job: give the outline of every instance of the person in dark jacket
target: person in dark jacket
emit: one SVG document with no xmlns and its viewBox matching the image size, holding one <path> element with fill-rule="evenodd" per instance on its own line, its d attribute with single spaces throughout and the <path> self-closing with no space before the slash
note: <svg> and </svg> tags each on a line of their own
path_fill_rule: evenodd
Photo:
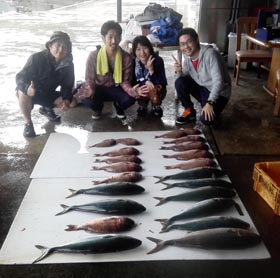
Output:
<svg viewBox="0 0 280 278">
<path fill-rule="evenodd" d="M 139 107 L 137 111 L 138 115 L 142 116 L 146 115 L 148 103 L 151 102 L 152 108 L 152 115 L 160 117 L 164 114 L 161 107 L 162 100 L 165 98 L 166 94 L 167 79 L 166 78 L 164 62 L 162 58 L 154 52 L 153 46 L 147 37 L 141 35 L 134 38 L 132 45 L 132 53 L 134 57 L 133 77 L 133 81 L 134 89 L 140 97 L 138 100 Z"/>
<path fill-rule="evenodd" d="M 55 31 L 46 44 L 46 49 L 31 55 L 22 69 L 16 76 L 16 89 L 20 108 L 24 118 L 25 122 L 23 135 L 26 137 L 34 137 L 36 136 L 31 117 L 31 112 L 35 104 L 40 105 L 39 112 L 51 121 L 59 121 L 60 117 L 54 113 L 53 107 L 57 107 L 64 111 L 68 110 L 72 99 L 72 91 L 74 84 L 74 69 L 72 53 L 72 44 L 68 34 L 60 31 Z M 60 85 L 60 91 L 57 90 Z"/>
</svg>

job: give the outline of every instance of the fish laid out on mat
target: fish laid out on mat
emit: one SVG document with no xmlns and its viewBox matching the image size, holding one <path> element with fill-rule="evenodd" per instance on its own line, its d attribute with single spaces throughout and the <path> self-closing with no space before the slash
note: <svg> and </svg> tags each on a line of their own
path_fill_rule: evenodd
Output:
<svg viewBox="0 0 280 278">
<path fill-rule="evenodd" d="M 213 229 L 198 231 L 194 232 L 183 237 L 174 239 L 166 240 L 165 241 L 150 237 L 146 237 L 153 242 L 156 243 L 156 247 L 151 250 L 146 254 L 152 254 L 157 252 L 161 250 L 167 246 L 176 246 L 193 248 L 216 249 L 239 249 L 251 247 L 256 245 L 260 243 L 261 239 L 259 235 L 249 230 L 244 229 L 226 228 L 217 228 Z"/>
<path fill-rule="evenodd" d="M 108 147 L 116 145 L 117 143 L 115 139 L 106 139 L 100 142 L 89 146 L 89 148 L 96 147 Z"/>
<path fill-rule="evenodd" d="M 134 138 L 120 138 L 116 139 L 116 142 L 121 144 L 130 146 L 135 145 L 133 146 L 140 145 L 141 145 L 141 142 L 138 140 Z"/>
<path fill-rule="evenodd" d="M 96 157 L 103 156 L 108 156 L 113 157 L 113 156 L 130 155 L 137 155 L 141 152 L 139 150 L 133 147 L 126 147 L 116 150 L 111 151 L 101 154 L 95 154 Z"/>
<path fill-rule="evenodd" d="M 48 256 L 53 253 L 80 253 L 85 254 L 94 253 L 92 254 L 115 252 L 123 251 L 133 249 L 141 245 L 142 243 L 141 241 L 135 238 L 127 236 L 121 235 L 107 235 L 103 236 L 99 236 L 87 238 L 61 245 L 53 247 L 47 247 L 40 245 L 35 245 L 35 247 L 43 251 L 42 255 L 33 262 L 34 263 L 38 262 L 42 260 Z"/>
<path fill-rule="evenodd" d="M 207 178 L 216 178 L 221 177 L 225 175 L 225 172 L 222 170 L 218 168 L 212 167 L 201 167 L 193 169 L 183 171 L 176 174 L 169 175 L 163 176 L 154 176 L 154 177 L 159 179 L 156 183 L 162 182 L 166 180 L 170 180 L 185 179 Z"/>
<path fill-rule="evenodd" d="M 215 160 L 211 158 L 194 158 L 192 159 L 191 159 L 182 163 L 171 165 L 164 166 L 166 167 L 164 168 L 168 170 L 171 169 L 176 169 L 187 170 L 202 167 L 213 167 L 217 166 L 217 164 Z"/>
<path fill-rule="evenodd" d="M 189 232 L 203 230 L 207 229 L 222 228 L 237 228 L 248 229 L 250 226 L 250 224 L 240 219 L 235 217 L 225 216 L 207 216 L 209 217 L 205 217 L 197 219 L 196 219 L 180 224 L 173 224 L 162 229 L 160 232 L 161 233 L 167 232 L 171 230 L 178 230 L 187 231 Z"/>
<path fill-rule="evenodd" d="M 71 191 L 71 195 L 70 195 L 65 198 L 69 198 L 79 194 L 98 195 L 130 195 L 139 194 L 145 191 L 145 189 L 141 186 L 135 183 L 129 182 L 115 182 L 117 183 L 112 183 L 104 185 L 101 185 L 85 189 L 73 190 L 75 189 L 68 189 Z"/>
<path fill-rule="evenodd" d="M 95 185 L 106 183 L 117 182 L 137 182 L 143 179 L 143 175 L 137 172 L 126 172 L 118 175 L 112 176 L 113 177 L 106 178 L 102 180 L 92 181 Z"/>
<path fill-rule="evenodd" d="M 168 155 L 161 155 L 165 158 L 174 158 L 178 160 L 188 160 L 196 158 L 213 158 L 214 156 L 210 151 L 201 149 L 192 149 L 194 150 L 189 150 Z"/>
<path fill-rule="evenodd" d="M 121 144 L 130 146 L 135 145 L 139 145 L 142 143 L 138 140 L 133 138 L 121 138 L 117 139 L 106 139 L 100 142 L 89 146 L 89 148 L 96 147 L 108 147 L 113 146 L 119 143 Z"/>
<path fill-rule="evenodd" d="M 133 162 L 119 162 L 117 163 L 111 164 L 103 166 L 92 166 L 92 170 L 104 170 L 108 172 L 113 172 L 117 173 L 126 172 L 138 172 L 142 171 L 142 167 L 137 163 Z"/>
<path fill-rule="evenodd" d="M 239 205 L 233 199 L 229 198 L 213 198 L 211 199 L 204 200 L 196 203 L 189 208 L 172 217 L 168 219 L 155 219 L 155 221 L 159 221 L 163 226 L 164 228 L 172 223 L 176 221 L 187 219 L 190 219 L 199 217 L 208 216 L 219 213 L 233 206 L 236 208 L 240 215 L 244 215 Z"/>
<path fill-rule="evenodd" d="M 111 164 L 121 162 L 134 162 L 139 164 L 143 162 L 142 161 L 137 155 L 120 155 L 122 156 L 107 157 L 103 159 L 97 159 L 93 162 L 105 162 L 103 163 Z"/>
<path fill-rule="evenodd" d="M 198 150 L 196 149 L 204 150 L 208 150 L 209 148 L 209 146 L 204 142 L 199 141 L 195 141 L 193 142 L 184 142 L 179 144 L 175 144 L 166 146 L 162 146 L 158 149 L 163 150 L 171 150 L 179 152 L 190 150 Z"/>
<path fill-rule="evenodd" d="M 121 199 L 106 199 L 108 200 L 103 200 L 92 203 L 91 203 L 80 205 L 67 206 L 62 204 L 63 211 L 60 212 L 55 215 L 61 215 L 73 210 L 75 211 L 88 212 L 92 212 L 104 214 L 126 215 L 133 214 L 137 214 L 142 212 L 146 210 L 146 209 L 143 205 L 136 202 L 136 201 Z"/>
<path fill-rule="evenodd" d="M 230 198 L 235 197 L 236 193 L 233 189 L 224 187 L 208 186 L 207 187 L 203 187 L 179 194 L 166 197 L 153 197 L 158 200 L 159 200 L 159 203 L 155 206 L 158 206 L 170 201 L 200 201 L 213 198 Z"/>
<path fill-rule="evenodd" d="M 64 230 L 67 231 L 75 231 L 82 230 L 93 233 L 101 233 L 105 234 L 112 233 L 117 233 L 126 231 L 130 230 L 134 227 L 136 226 L 134 221 L 131 218 L 118 216 L 114 216 L 110 217 L 106 217 L 95 219 L 84 224 L 76 225 L 71 224 L 66 226 L 68 227 Z"/>
<path fill-rule="evenodd" d="M 203 178 L 201 179 L 190 179 L 186 181 L 174 183 L 170 184 L 171 183 L 162 182 L 162 183 L 167 186 L 161 190 L 166 190 L 174 187 L 189 188 L 196 188 L 208 186 L 212 186 L 225 187 L 232 188 L 233 186 L 233 184 L 232 183 L 222 179 L 212 178 Z"/>
<path fill-rule="evenodd" d="M 177 138 L 182 137 L 188 135 L 194 135 L 201 134 L 201 131 L 197 129 L 191 128 L 186 128 L 182 129 L 178 129 L 167 132 L 161 135 L 155 135 L 155 138 Z"/>
<path fill-rule="evenodd" d="M 191 142 L 198 141 L 205 142 L 206 140 L 205 138 L 199 135 L 187 135 L 182 137 L 181 137 L 173 139 L 173 140 L 168 141 L 164 141 L 163 144 L 179 144 L 185 142 Z"/>
</svg>

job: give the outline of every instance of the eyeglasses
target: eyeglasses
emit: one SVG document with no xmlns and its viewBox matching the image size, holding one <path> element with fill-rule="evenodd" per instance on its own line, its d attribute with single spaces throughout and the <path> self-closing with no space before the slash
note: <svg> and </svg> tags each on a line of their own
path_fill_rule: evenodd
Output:
<svg viewBox="0 0 280 278">
<path fill-rule="evenodd" d="M 192 46 L 194 44 L 195 40 L 194 39 L 190 39 L 184 42 L 180 42 L 179 45 L 181 47 Z"/>
</svg>

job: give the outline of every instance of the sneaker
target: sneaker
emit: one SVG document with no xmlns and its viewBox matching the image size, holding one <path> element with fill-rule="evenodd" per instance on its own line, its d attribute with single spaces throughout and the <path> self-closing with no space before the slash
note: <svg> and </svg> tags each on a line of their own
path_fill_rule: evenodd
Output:
<svg viewBox="0 0 280 278">
<path fill-rule="evenodd" d="M 138 107 L 137 112 L 138 116 L 145 116 L 147 112 L 147 107 L 143 106 L 139 106 L 139 109 Z"/>
<path fill-rule="evenodd" d="M 101 111 L 97 110 L 93 110 L 92 113 L 92 119 L 97 120 L 101 118 Z"/>
<path fill-rule="evenodd" d="M 54 110 L 50 108 L 46 107 L 40 107 L 39 109 L 39 113 L 47 117 L 49 121 L 60 121 L 61 117 L 55 114 Z"/>
<path fill-rule="evenodd" d="M 26 123 L 24 126 L 23 136 L 26 137 L 35 137 L 36 135 L 34 128 L 33 123 Z"/>
<path fill-rule="evenodd" d="M 192 109 L 188 108 L 186 108 L 180 117 L 177 118 L 176 121 L 177 124 L 183 124 L 188 123 L 196 119 L 196 111 Z"/>
<path fill-rule="evenodd" d="M 118 103 L 114 102 L 114 105 L 116 110 L 116 114 L 117 118 L 121 119 L 125 119 L 126 117 L 126 116 L 123 109 L 122 110 Z"/>
<path fill-rule="evenodd" d="M 161 117 L 163 116 L 163 111 L 161 107 L 159 106 L 152 106 L 152 113 L 154 116 Z"/>
</svg>

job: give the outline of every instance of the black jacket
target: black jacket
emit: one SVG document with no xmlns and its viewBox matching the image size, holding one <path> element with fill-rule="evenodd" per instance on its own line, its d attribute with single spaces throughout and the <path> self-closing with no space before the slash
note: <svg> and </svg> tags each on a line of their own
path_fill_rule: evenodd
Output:
<svg viewBox="0 0 280 278">
<path fill-rule="evenodd" d="M 30 56 L 23 68 L 16 76 L 17 89 L 21 90 L 25 95 L 32 80 L 35 86 L 37 96 L 42 95 L 47 95 L 53 93 L 60 85 L 60 92 L 63 99 L 71 100 L 72 96 L 71 92 L 73 88 L 74 84 L 74 66 L 72 60 L 72 54 L 69 55 L 56 66 L 54 59 L 47 49 L 46 49 Z"/>
</svg>

